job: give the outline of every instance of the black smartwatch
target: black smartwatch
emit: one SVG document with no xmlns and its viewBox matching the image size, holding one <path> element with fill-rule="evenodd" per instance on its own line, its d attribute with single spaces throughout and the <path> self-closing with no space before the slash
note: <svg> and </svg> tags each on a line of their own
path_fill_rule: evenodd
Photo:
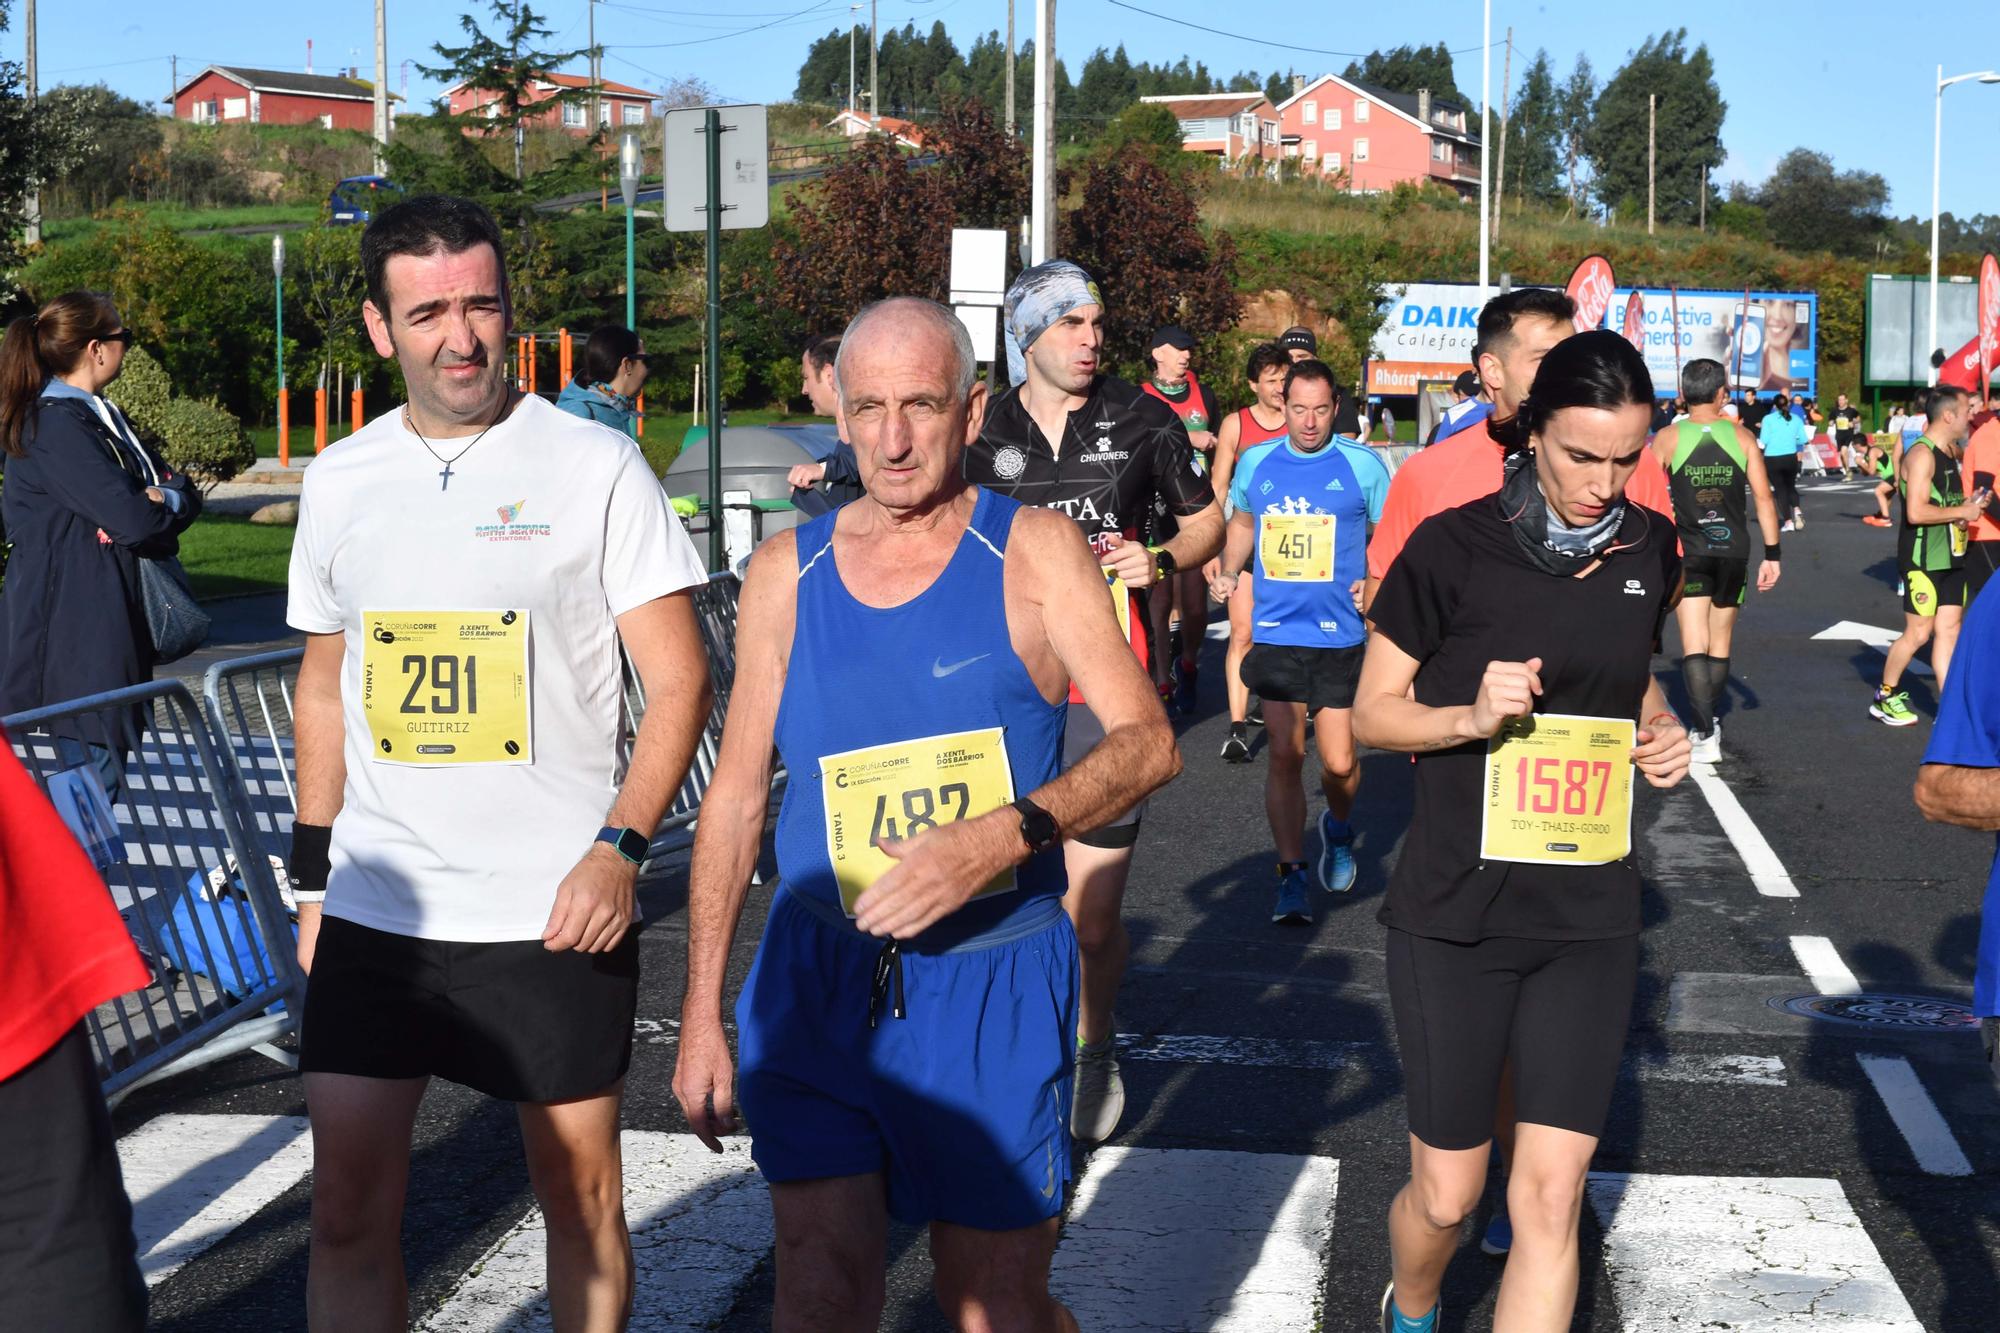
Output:
<svg viewBox="0 0 2000 1333">
<path fill-rule="evenodd" d="M 1163 547 L 1153 549 L 1155 561 L 1156 578 L 1162 582 L 1170 578 L 1178 571 L 1177 561 L 1171 552 Z"/>
<path fill-rule="evenodd" d="M 1061 842 L 1061 833 L 1056 820 L 1048 812 L 1024 797 L 1011 804 L 1021 815 L 1021 835 L 1031 854 L 1044 852 L 1059 846 Z"/>
<path fill-rule="evenodd" d="M 596 841 L 610 844 L 624 859 L 635 865 L 642 865 L 646 859 L 650 844 L 649 839 L 635 828 L 607 826 L 600 829 L 596 837 Z"/>
</svg>

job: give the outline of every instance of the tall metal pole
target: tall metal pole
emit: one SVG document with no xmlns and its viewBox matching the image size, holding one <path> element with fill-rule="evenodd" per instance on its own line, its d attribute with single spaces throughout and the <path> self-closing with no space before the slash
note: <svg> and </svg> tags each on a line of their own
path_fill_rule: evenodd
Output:
<svg viewBox="0 0 2000 1333">
<path fill-rule="evenodd" d="M 870 128 L 879 127 L 880 110 L 879 105 L 879 62 L 878 0 L 870 0 L 871 28 L 870 89 Z"/>
<path fill-rule="evenodd" d="M 386 87 L 387 73 L 385 0 L 375 0 L 375 68 L 373 94 L 373 130 L 375 142 L 374 171 L 377 176 L 386 175 L 387 169 L 385 153 L 389 138 L 388 96 Z"/>
<path fill-rule="evenodd" d="M 1511 80 L 1512 26 L 1507 29 L 1506 55 L 1503 61 L 1503 76 L 1500 93 L 1500 142 L 1495 162 L 1496 186 L 1491 220 L 1494 245 L 1498 242 L 1504 202 L 1504 175 L 1509 127 L 1508 105 Z"/>
<path fill-rule="evenodd" d="M 1937 348 L 1939 257 L 1939 220 L 1941 165 L 1941 99 L 1945 85 L 1941 64 L 1936 68 L 1936 83 L 1934 89 L 1934 146 L 1931 232 L 1929 262 L 1929 318 L 1925 357 L 1927 365 L 1931 351 Z M 1931 385 L 1937 384 L 1937 366 L 1929 369 L 1927 382 Z"/>
<path fill-rule="evenodd" d="M 1016 134 L 1017 128 L 1015 83 L 1017 61 L 1014 19 L 1014 0 L 1007 0 L 1007 13 L 1005 85 L 1005 128 L 1010 138 Z"/>
<path fill-rule="evenodd" d="M 1055 233 L 1054 164 L 1055 125 L 1054 50 L 1055 0 L 1036 0 L 1034 123 L 1030 243 L 1030 264 L 1040 264 L 1053 256 Z"/>
<path fill-rule="evenodd" d="M 720 331 L 721 310 L 719 260 L 721 196 L 721 115 L 712 107 L 705 112 L 707 329 L 706 342 L 708 428 L 709 560 L 711 571 L 720 571 L 724 566 L 724 556 L 721 494 L 722 418 Z"/>
<path fill-rule="evenodd" d="M 595 38 L 594 16 L 596 0 L 587 0 L 589 64 L 591 86 L 589 103 L 590 131 L 594 133 L 599 128 L 601 67 L 600 56 Z"/>
<path fill-rule="evenodd" d="M 857 15 L 858 5 L 850 5 L 850 62 L 847 103 L 847 110 L 852 114 L 856 106 L 855 96 L 856 90 L 856 42 L 858 27 Z"/>
<path fill-rule="evenodd" d="M 30 112 L 35 107 L 38 91 L 37 27 L 36 0 L 25 0 L 25 100 Z M 39 188 L 30 189 L 25 201 L 25 218 L 24 241 L 31 246 L 41 241 L 41 211 Z"/>
<path fill-rule="evenodd" d="M 289 399 L 285 375 L 283 321 L 283 283 L 284 243 L 282 233 L 273 236 L 273 265 L 276 299 L 276 348 L 275 355 L 278 409 L 278 436 L 280 467 L 289 467 Z"/>
<path fill-rule="evenodd" d="M 1657 98 L 1655 94 L 1649 94 L 1648 100 L 1649 112 L 1648 169 L 1648 234 L 1653 236 L 1655 229 L 1656 163 L 1656 106 Z"/>
<path fill-rule="evenodd" d="M 1481 143 L 1479 271 L 1480 303 L 1484 304 L 1490 291 L 1491 236 L 1490 125 L 1490 82 L 1491 0 L 1483 0 L 1483 21 L 1481 83 Z"/>
</svg>

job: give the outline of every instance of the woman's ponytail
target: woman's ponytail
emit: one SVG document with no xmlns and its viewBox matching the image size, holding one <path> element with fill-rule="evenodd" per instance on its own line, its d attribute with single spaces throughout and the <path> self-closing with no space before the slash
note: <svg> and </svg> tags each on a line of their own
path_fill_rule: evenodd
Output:
<svg viewBox="0 0 2000 1333">
<path fill-rule="evenodd" d="M 117 331 L 120 323 L 117 309 L 108 294 L 80 290 L 63 294 L 44 304 L 35 315 L 11 319 L 0 339 L 0 453 L 20 458 L 27 450 L 26 427 L 35 402 L 50 378 L 73 371 L 90 344 Z"/>
</svg>

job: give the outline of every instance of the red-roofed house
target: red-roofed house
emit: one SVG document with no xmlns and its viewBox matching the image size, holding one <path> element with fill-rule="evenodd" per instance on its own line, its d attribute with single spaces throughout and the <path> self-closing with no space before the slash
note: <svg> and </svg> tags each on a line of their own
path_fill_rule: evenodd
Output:
<svg viewBox="0 0 2000 1333">
<path fill-rule="evenodd" d="M 1226 164 L 1247 160 L 1276 160 L 1281 152 L 1280 120 L 1270 102 L 1260 93 L 1165 95 L 1144 97 L 1140 101 L 1166 106 L 1179 122 L 1185 151 L 1211 154 Z"/>
<path fill-rule="evenodd" d="M 611 81 L 598 83 L 598 126 L 611 129 L 642 126 L 648 122 L 656 95 L 645 90 Z M 588 101 L 580 99 L 533 112 L 523 118 L 525 124 L 558 127 L 580 138 L 592 132 Z M 498 119 L 501 111 L 498 93 L 457 84 L 445 91 L 449 111 L 455 115 L 483 110 L 487 116 Z M 551 101 L 564 93 L 587 91 L 591 86 L 589 78 L 566 74 L 545 74 L 536 76 L 530 101 L 536 103 Z"/>
<path fill-rule="evenodd" d="M 1414 94 L 1399 93 L 1327 74 L 1310 81 L 1298 80 L 1293 95 L 1278 105 L 1286 157 L 1299 157 L 1302 170 L 1331 176 L 1345 173 L 1353 190 L 1364 192 L 1384 191 L 1401 182 L 1432 180 L 1449 186 L 1468 199 L 1477 197 L 1480 177 L 1478 125 L 1466 107 L 1420 90 Z"/>
<path fill-rule="evenodd" d="M 879 126 L 872 126 L 867 116 L 851 110 L 843 110 L 826 124 L 826 129 L 838 128 L 847 138 L 861 137 L 877 127 L 880 132 L 891 136 L 900 147 L 921 151 L 925 143 L 920 127 L 910 121 L 890 116 L 879 116 Z"/>
<path fill-rule="evenodd" d="M 174 118 L 199 123 L 318 124 L 330 129 L 373 130 L 373 84 L 347 77 L 211 65 L 176 90 L 172 99 Z M 393 103 L 402 99 L 389 95 L 393 113 Z"/>
</svg>

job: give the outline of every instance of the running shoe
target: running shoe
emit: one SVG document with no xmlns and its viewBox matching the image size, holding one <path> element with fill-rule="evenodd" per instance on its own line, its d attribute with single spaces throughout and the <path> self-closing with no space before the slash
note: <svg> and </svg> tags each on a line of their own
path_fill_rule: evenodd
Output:
<svg viewBox="0 0 2000 1333">
<path fill-rule="evenodd" d="M 1198 694 L 1198 669 L 1177 658 L 1172 666 L 1175 685 L 1174 704 L 1183 716 L 1192 716 L 1196 710 Z"/>
<path fill-rule="evenodd" d="M 1070 1124 L 1073 1138 L 1096 1144 L 1110 1138 L 1122 1116 L 1125 1095 L 1115 1051 L 1116 1034 L 1115 1030 L 1094 1046 L 1078 1040 Z"/>
<path fill-rule="evenodd" d="M 1358 877 L 1358 869 L 1352 851 L 1353 836 L 1351 830 L 1343 835 L 1335 835 L 1332 831 L 1333 820 L 1330 811 L 1324 811 L 1320 821 L 1322 849 L 1318 864 L 1319 881 L 1325 890 L 1332 893 L 1346 893 L 1354 887 Z"/>
<path fill-rule="evenodd" d="M 1313 917 L 1307 883 L 1303 864 L 1280 867 L 1279 885 L 1271 919 L 1274 923 L 1306 925 L 1311 924 Z"/>
<path fill-rule="evenodd" d="M 1876 515 L 1864 515 L 1861 520 L 1865 525 L 1881 528 L 1887 528 L 1892 526 L 1890 519 Z"/>
<path fill-rule="evenodd" d="M 1802 509 L 1794 509 L 1794 522 L 1797 530 L 1802 530 L 1806 525 Z"/>
<path fill-rule="evenodd" d="M 1511 1220 L 1503 1197 L 1495 1208 L 1480 1242 L 1480 1250 L 1488 1256 L 1503 1257 L 1511 1250 L 1512 1237 Z"/>
<path fill-rule="evenodd" d="M 1898 691 L 1893 694 L 1879 688 L 1875 694 L 1869 710 L 1871 716 L 1891 727 L 1902 727 L 1916 724 L 1920 720 L 1911 707 L 1907 691 Z"/>
<path fill-rule="evenodd" d="M 1263 702 L 1260 698 L 1253 696 L 1250 701 L 1247 713 L 1247 721 L 1252 725 L 1261 727 L 1265 725 Z"/>
<path fill-rule="evenodd" d="M 1247 763 L 1252 758 L 1247 741 L 1246 725 L 1242 723 L 1232 723 L 1228 736 L 1220 750 L 1220 757 L 1225 762 L 1233 764 Z"/>
<path fill-rule="evenodd" d="M 1437 1328 L 1442 1304 L 1434 1305 L 1430 1312 L 1416 1319 L 1411 1319 L 1398 1313 L 1393 1303 L 1393 1280 L 1384 1291 L 1381 1304 L 1381 1333 L 1432 1333 Z"/>
<path fill-rule="evenodd" d="M 1781 532 L 1791 532 L 1795 530 L 1794 525 L 1791 521 L 1787 521 L 1781 525 Z"/>
<path fill-rule="evenodd" d="M 1691 733 L 1692 749 L 1691 762 L 1714 765 L 1721 760 L 1720 735 L 1720 721 L 1714 723 L 1711 730 L 1706 733 Z"/>
<path fill-rule="evenodd" d="M 1170 719 L 1176 715 L 1175 697 L 1175 689 L 1173 684 L 1170 680 L 1155 683 L 1163 710 Z"/>
</svg>

